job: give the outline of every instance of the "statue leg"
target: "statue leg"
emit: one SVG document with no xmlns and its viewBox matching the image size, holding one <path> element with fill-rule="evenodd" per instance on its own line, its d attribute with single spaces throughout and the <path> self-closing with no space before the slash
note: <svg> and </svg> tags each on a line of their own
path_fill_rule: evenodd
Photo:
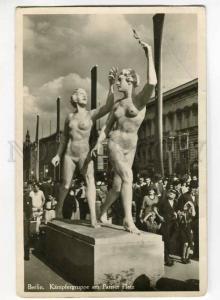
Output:
<svg viewBox="0 0 220 300">
<path fill-rule="evenodd" d="M 106 200 L 101 207 L 101 214 L 99 218 L 102 223 L 105 223 L 107 220 L 107 212 L 111 205 L 117 200 L 120 195 L 121 187 L 121 181 L 122 183 L 120 176 L 116 173 L 114 176 L 113 180 L 113 184 L 111 190 L 108 192 Z"/>
<path fill-rule="evenodd" d="M 95 228 L 100 226 L 97 224 L 96 211 L 96 189 L 94 177 L 94 164 L 92 160 L 89 160 L 91 161 L 84 163 L 87 165 L 85 166 L 84 167 L 83 174 L 86 184 L 86 196 L 88 203 L 90 212 L 91 220 L 91 226 Z"/>
<path fill-rule="evenodd" d="M 133 159 L 134 161 L 135 150 L 132 151 L 127 154 L 124 154 L 120 148 L 116 146 L 111 148 L 112 163 L 116 172 L 120 177 L 122 181 L 121 188 L 121 196 L 123 204 L 125 218 L 124 216 L 124 224 L 125 230 L 126 230 L 132 233 L 140 234 L 140 232 L 135 225 L 132 216 L 132 194 L 133 196 L 132 190 L 133 176 L 132 169 Z"/>
<path fill-rule="evenodd" d="M 125 179 L 122 191 L 122 198 L 125 215 L 124 221 L 124 225 L 126 230 L 133 233 L 140 234 L 140 232 L 136 226 L 135 226 L 132 215 L 132 210 L 133 190 L 133 186 L 132 188 L 133 180 L 133 176 L 132 167 L 135 155 L 136 149 L 132 151 L 125 155 L 126 161 L 127 170 L 124 175 L 127 180 Z"/>
<path fill-rule="evenodd" d="M 63 170 L 63 179 L 59 189 L 59 197 L 58 202 L 56 208 L 56 218 L 61 219 L 63 218 L 62 210 L 64 201 L 68 193 L 69 189 L 71 185 L 72 179 L 75 169 L 75 164 L 69 156 L 65 155 L 64 159 Z"/>
</svg>

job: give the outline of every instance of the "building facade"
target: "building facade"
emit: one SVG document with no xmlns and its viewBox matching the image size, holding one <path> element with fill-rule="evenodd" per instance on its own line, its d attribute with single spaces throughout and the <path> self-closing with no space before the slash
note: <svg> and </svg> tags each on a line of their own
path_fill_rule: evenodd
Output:
<svg viewBox="0 0 220 300">
<path fill-rule="evenodd" d="M 197 174 L 198 172 L 198 80 L 196 79 L 168 91 L 163 94 L 163 154 L 165 174 L 170 175 L 174 173 L 181 175 L 188 173 Z M 133 168 L 136 173 L 147 174 L 151 175 L 155 173 L 155 166 L 158 161 L 155 126 L 156 119 L 155 114 L 155 100 L 153 97 L 147 105 L 146 116 L 139 130 L 139 137 L 135 160 Z"/>
</svg>

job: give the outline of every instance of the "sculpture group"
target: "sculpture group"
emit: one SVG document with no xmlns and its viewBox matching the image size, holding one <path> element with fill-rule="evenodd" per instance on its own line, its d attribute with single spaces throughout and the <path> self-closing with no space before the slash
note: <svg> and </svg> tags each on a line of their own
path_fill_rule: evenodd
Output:
<svg viewBox="0 0 220 300">
<path fill-rule="evenodd" d="M 140 234 L 133 221 L 132 214 L 132 185 L 133 179 L 132 166 L 136 150 L 138 137 L 137 132 L 145 116 L 147 102 L 151 97 L 157 82 L 151 47 L 146 43 L 140 40 L 135 32 L 135 37 L 143 49 L 147 59 L 146 73 L 146 82 L 140 93 L 136 94 L 135 89 L 139 84 L 139 75 L 132 69 L 123 69 L 119 74 L 117 68 L 112 68 L 109 73 L 109 91 L 105 105 L 89 111 L 86 109 L 87 101 L 87 95 L 84 89 L 79 88 L 74 91 L 71 97 L 71 102 L 74 110 L 68 115 L 65 121 L 64 130 L 59 148 L 57 154 L 51 161 L 56 168 L 60 162 L 61 156 L 63 156 L 63 181 L 60 187 L 58 203 L 56 213 L 56 218 L 62 218 L 62 207 L 70 187 L 76 166 L 78 165 L 86 184 L 86 195 L 89 205 L 92 227 L 99 227 L 95 209 L 96 193 L 93 158 L 97 153 L 103 141 L 108 137 L 108 151 L 114 171 L 114 176 L 111 190 L 109 190 L 106 201 L 101 208 L 101 215 L 97 217 L 101 223 L 105 223 L 107 210 L 120 195 L 121 197 L 124 210 L 124 227 L 126 231 L 133 233 Z M 95 121 L 109 113 L 109 115 L 106 123 L 102 129 L 96 144 L 94 148 L 90 151 L 89 142 L 90 132 Z M 119 99 L 114 99 L 114 90 L 115 84 L 123 96 Z"/>
</svg>

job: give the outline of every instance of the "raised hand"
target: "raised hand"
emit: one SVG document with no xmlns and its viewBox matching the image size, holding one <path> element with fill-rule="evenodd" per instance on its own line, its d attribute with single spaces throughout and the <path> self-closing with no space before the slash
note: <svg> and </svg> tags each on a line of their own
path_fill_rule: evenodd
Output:
<svg viewBox="0 0 220 300">
<path fill-rule="evenodd" d="M 109 72 L 108 79 L 109 79 L 109 83 L 110 85 L 114 85 L 114 83 L 115 83 L 118 71 L 118 68 L 116 67 L 112 67 Z"/>
<path fill-rule="evenodd" d="M 147 51 L 151 51 L 151 46 L 145 42 L 141 40 L 138 34 L 134 28 L 133 31 L 133 35 L 134 37 L 146 52 L 147 49 Z"/>
<path fill-rule="evenodd" d="M 145 42 L 144 43 L 141 39 L 139 42 L 139 43 L 142 47 L 144 50 L 148 50 L 149 51 L 150 50 L 151 52 L 151 46 Z"/>
<path fill-rule="evenodd" d="M 60 162 L 60 158 L 59 155 L 55 155 L 57 156 L 53 157 L 52 161 L 51 161 L 54 166 L 57 167 L 58 166 Z"/>
</svg>

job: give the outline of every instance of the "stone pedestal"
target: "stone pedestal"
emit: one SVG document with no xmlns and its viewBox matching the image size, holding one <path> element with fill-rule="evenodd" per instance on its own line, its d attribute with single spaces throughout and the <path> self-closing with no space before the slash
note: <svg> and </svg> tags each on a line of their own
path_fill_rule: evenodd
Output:
<svg viewBox="0 0 220 300">
<path fill-rule="evenodd" d="M 164 248 L 161 235 L 143 232 L 140 236 L 126 232 L 121 226 L 111 225 L 103 225 L 99 228 L 91 228 L 88 223 L 82 221 L 54 220 L 48 223 L 46 230 L 46 246 L 45 251 L 47 259 L 52 265 L 60 270 L 75 285 L 88 285 L 94 288 L 98 286 L 104 288 L 108 287 L 114 289 L 114 286 L 120 285 L 124 282 L 126 284 L 133 285 L 133 282 L 144 275 L 144 278 L 148 277 L 152 286 L 164 274 Z"/>
</svg>

